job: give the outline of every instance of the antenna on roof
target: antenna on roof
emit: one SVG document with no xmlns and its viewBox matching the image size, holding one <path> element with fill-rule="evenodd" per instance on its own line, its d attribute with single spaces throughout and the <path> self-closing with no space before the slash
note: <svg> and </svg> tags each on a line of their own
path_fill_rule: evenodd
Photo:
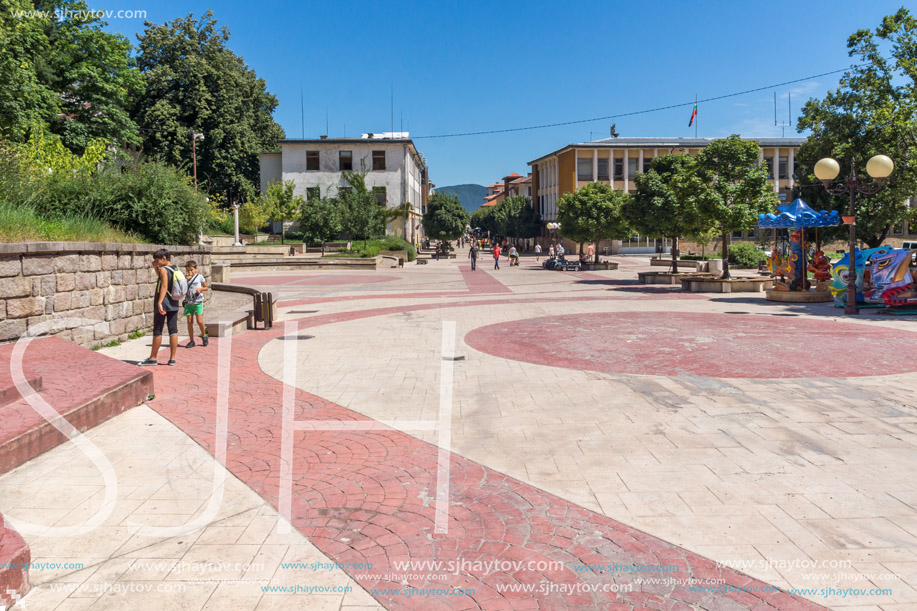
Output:
<svg viewBox="0 0 917 611">
<path fill-rule="evenodd" d="M 775 122 L 775 126 L 781 127 L 782 133 L 782 137 L 785 137 L 785 128 L 791 125 L 790 121 L 789 98 L 790 94 L 788 93 L 788 123 L 778 123 L 777 118 L 777 105 L 776 92 L 774 92 L 774 108 Z"/>
<path fill-rule="evenodd" d="M 301 80 L 301 115 L 302 135 L 302 139 L 305 139 L 304 134 L 304 112 L 303 89 L 303 84 Z"/>
</svg>

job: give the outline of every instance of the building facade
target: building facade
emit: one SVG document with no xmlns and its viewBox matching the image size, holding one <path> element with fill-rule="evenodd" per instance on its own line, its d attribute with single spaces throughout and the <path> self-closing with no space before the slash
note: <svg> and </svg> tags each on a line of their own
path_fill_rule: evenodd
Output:
<svg viewBox="0 0 917 611">
<path fill-rule="evenodd" d="M 431 187 L 427 163 L 406 132 L 365 134 L 360 138 L 328 138 L 279 141 L 280 152 L 262 153 L 260 157 L 260 187 L 263 194 L 270 183 L 293 181 L 295 194 L 308 199 L 339 196 L 350 187 L 342 172 L 351 171 L 365 174 L 366 186 L 375 196 L 379 205 L 391 209 L 407 209 L 407 215 L 389 222 L 385 231 L 417 244 L 422 234 L 421 219 Z"/>
</svg>

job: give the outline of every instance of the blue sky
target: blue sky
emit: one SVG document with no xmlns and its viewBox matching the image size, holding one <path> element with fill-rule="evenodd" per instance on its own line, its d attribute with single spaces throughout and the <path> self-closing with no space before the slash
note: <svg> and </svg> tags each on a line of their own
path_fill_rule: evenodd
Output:
<svg viewBox="0 0 917 611">
<path fill-rule="evenodd" d="M 422 136 L 529 126 L 612 115 L 701 99 L 788 81 L 847 67 L 846 38 L 858 28 L 875 28 L 883 16 L 895 12 L 903 2 L 797 1 L 592 2 L 560 3 L 534 2 L 251 2 L 110 0 L 89 5 L 96 10 L 147 10 L 147 20 L 158 23 L 212 9 L 219 23 L 231 29 L 230 48 L 245 59 L 280 102 L 275 117 L 290 138 L 302 137 L 300 84 L 304 92 L 305 136 L 310 139 L 325 133 L 326 109 L 331 137 L 391 130 L 391 92 L 394 85 L 394 128 L 409 130 L 428 161 L 434 184 L 490 183 L 511 172 L 527 173 L 527 162 L 570 143 L 607 137 L 611 120 L 506 134 L 428 139 Z M 838 74 L 698 106 L 699 136 L 781 136 L 781 129 L 774 126 L 773 94 L 777 91 L 779 120 L 787 121 L 787 93 L 792 93 L 793 123 L 804 101 L 837 86 Z M 689 106 L 615 120 L 620 135 L 694 137 Z M 112 19 L 108 29 L 126 34 L 134 43 L 144 24 L 139 19 Z"/>
</svg>

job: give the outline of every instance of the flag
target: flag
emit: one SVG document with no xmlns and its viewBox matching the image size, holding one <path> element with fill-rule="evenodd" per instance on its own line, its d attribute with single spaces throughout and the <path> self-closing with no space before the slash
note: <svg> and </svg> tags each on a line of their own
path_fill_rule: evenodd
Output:
<svg viewBox="0 0 917 611">
<path fill-rule="evenodd" d="M 697 104 L 695 104 L 690 118 L 689 124 L 688 128 L 692 126 L 697 114 Z"/>
</svg>

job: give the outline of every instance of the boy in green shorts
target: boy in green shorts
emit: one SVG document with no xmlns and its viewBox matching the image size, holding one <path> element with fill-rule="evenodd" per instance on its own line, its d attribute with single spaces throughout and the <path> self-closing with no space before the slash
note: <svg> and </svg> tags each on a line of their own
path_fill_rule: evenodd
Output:
<svg viewBox="0 0 917 611">
<path fill-rule="evenodd" d="M 186 263 L 186 276 L 188 283 L 188 292 L 184 304 L 184 313 L 187 318 L 189 342 L 184 346 L 188 348 L 195 347 L 193 322 L 196 317 L 199 328 L 203 346 L 208 346 L 208 338 L 203 320 L 203 291 L 207 290 L 207 284 L 202 275 L 198 274 L 196 261 L 191 260 Z"/>
</svg>

